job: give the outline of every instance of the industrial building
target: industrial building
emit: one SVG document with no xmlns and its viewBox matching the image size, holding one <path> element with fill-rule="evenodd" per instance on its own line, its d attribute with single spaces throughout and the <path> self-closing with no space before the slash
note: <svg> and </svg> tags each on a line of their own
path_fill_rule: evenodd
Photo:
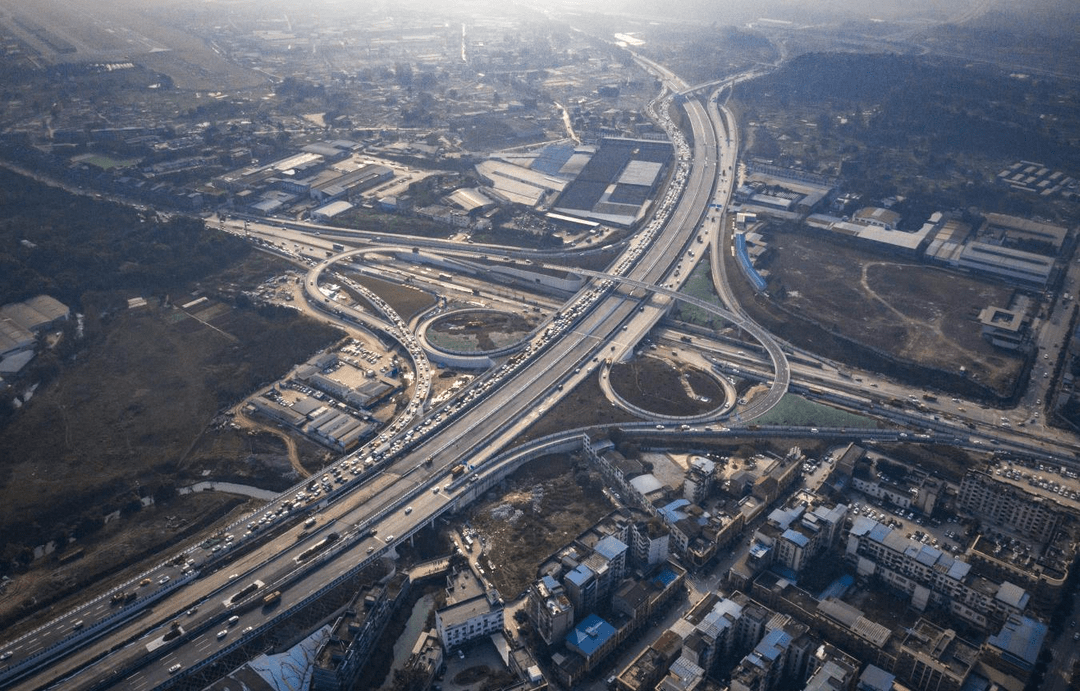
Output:
<svg viewBox="0 0 1080 691">
<path fill-rule="evenodd" d="M 875 251 L 884 251 L 910 257 L 918 257 L 928 245 L 936 224 L 929 222 L 916 231 L 904 231 L 895 229 L 892 224 L 893 217 L 875 216 L 873 212 L 868 212 L 862 219 L 847 221 L 837 217 L 825 214 L 814 214 L 805 219 L 808 226 L 864 246 Z"/>
<path fill-rule="evenodd" d="M 67 320 L 70 316 L 70 309 L 56 299 L 46 295 L 39 295 L 25 301 L 17 303 L 10 303 L 0 308 L 0 321 L 10 320 L 22 328 L 35 334 L 51 329 L 61 321 Z"/>
<path fill-rule="evenodd" d="M 282 189 L 296 194 L 308 196 L 313 200 L 324 203 L 342 199 L 355 200 L 365 191 L 394 178 L 394 171 L 386 166 L 364 163 L 354 168 L 343 163 L 306 178 L 282 180 Z"/>
<path fill-rule="evenodd" d="M 638 139 L 604 138 L 596 152 L 553 204 L 553 210 L 561 214 L 621 227 L 630 227 L 643 217 L 673 155 L 673 148 L 669 142 Z"/>
<path fill-rule="evenodd" d="M 508 161 L 492 157 L 475 165 L 478 176 L 499 195 L 512 203 L 532 208 L 543 206 L 545 202 L 549 202 L 562 192 L 568 183 L 568 179 L 563 179 L 524 167 Z"/>
<path fill-rule="evenodd" d="M 336 200 L 312 210 L 311 217 L 314 222 L 325 223 L 342 214 L 355 208 L 352 203 L 342 200 Z"/>
<path fill-rule="evenodd" d="M 1009 187 L 1014 190 L 1033 194 L 1037 194 L 1041 197 L 1048 197 L 1058 194 L 1067 199 L 1075 198 L 1078 184 L 1076 179 L 1060 171 L 1052 169 L 1041 163 L 1022 160 L 1016 162 L 999 172 L 996 179 L 998 183 Z"/>
<path fill-rule="evenodd" d="M 997 243 L 1021 244 L 1029 243 L 1042 245 L 1052 254 L 1056 255 L 1061 251 L 1070 233 L 1065 227 L 997 213 L 987 213 L 983 226 L 979 232 L 979 236 Z"/>
<path fill-rule="evenodd" d="M 70 318 L 70 309 L 50 296 L 40 295 L 23 302 L 6 304 L 0 308 L 0 375 L 17 373 L 33 359 L 38 335 L 53 328 L 60 322 Z"/>
<path fill-rule="evenodd" d="M 1054 258 L 1011 248 L 975 241 L 967 243 L 950 263 L 956 267 L 1033 287 L 1044 288 L 1050 281 L 1054 266 Z"/>
</svg>

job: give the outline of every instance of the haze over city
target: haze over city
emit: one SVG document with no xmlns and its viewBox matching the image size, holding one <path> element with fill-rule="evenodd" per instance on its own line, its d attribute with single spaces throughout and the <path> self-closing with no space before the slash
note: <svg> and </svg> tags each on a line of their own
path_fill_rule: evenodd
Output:
<svg viewBox="0 0 1080 691">
<path fill-rule="evenodd" d="M 1080 687 L 1080 632 L 1074 607 L 1080 539 L 1080 81 L 1080 7 L 1074 1 L 778 2 L 339 2 L 0 0 L 0 689 L 284 689 L 692 691 L 1062 691 Z"/>
</svg>

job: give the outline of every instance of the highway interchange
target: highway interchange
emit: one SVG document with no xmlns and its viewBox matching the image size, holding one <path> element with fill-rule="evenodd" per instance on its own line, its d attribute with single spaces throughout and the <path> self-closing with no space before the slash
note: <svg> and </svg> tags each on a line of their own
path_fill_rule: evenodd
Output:
<svg viewBox="0 0 1080 691">
<path fill-rule="evenodd" d="M 661 438 L 689 434 L 702 440 L 749 434 L 794 436 L 839 434 L 838 430 L 774 429 L 748 430 L 746 426 L 777 403 L 794 377 L 802 393 L 896 420 L 897 429 L 870 431 L 844 430 L 843 437 L 886 441 L 935 441 L 974 448 L 986 445 L 1071 463 L 1076 460 L 1068 440 L 1040 438 L 1001 428 L 984 417 L 967 418 L 949 406 L 889 408 L 882 400 L 913 398 L 911 389 L 887 382 L 874 392 L 832 363 L 794 352 L 740 313 L 723 274 L 723 214 L 733 186 L 738 143 L 734 118 L 712 97 L 682 102 L 694 140 L 691 148 L 664 114 L 674 95 L 688 88 L 660 66 L 639 60 L 663 79 L 667 93 L 653 104 L 653 114 L 670 134 L 677 151 L 671 183 L 649 224 L 628 243 L 607 273 L 581 272 L 590 280 L 552 319 L 548 336 L 538 332 L 518 355 L 439 408 L 426 409 L 432 367 L 407 324 L 374 294 L 365 294 L 381 313 L 376 316 L 336 304 L 329 307 L 319 288 L 320 275 L 360 252 L 422 244 L 413 237 L 394 245 L 389 238 L 358 234 L 368 245 L 318 263 L 303 282 L 310 305 L 329 310 L 331 316 L 376 330 L 398 341 L 409 356 L 416 376 L 411 405 L 376 440 L 325 469 L 323 477 L 304 481 L 258 511 L 183 553 L 172 555 L 137 578 L 0 647 L 8 656 L 0 673 L 0 686 L 22 689 L 50 688 L 73 689 L 119 688 L 141 691 L 179 682 L 272 627 L 275 619 L 326 591 L 336 580 L 393 550 L 394 545 L 445 511 L 453 511 L 473 480 L 536 419 L 537 410 L 551 406 L 574 385 L 612 362 L 628 356 L 665 313 L 694 266 L 702 257 L 698 235 L 711 244 L 715 282 L 726 309 L 704 306 L 756 339 L 760 346 L 748 353 L 719 341 L 698 344 L 718 366 L 768 382 L 770 391 L 739 410 L 738 420 L 696 421 L 692 429 L 657 429 L 648 421 L 633 426 Z M 461 245 L 423 240 L 424 250 L 493 254 L 500 248 Z M 280 590 L 281 601 L 261 606 L 266 594 Z M 460 477 L 451 477 L 451 469 L 463 463 L 470 469 Z M 537 262 L 557 268 L 557 258 L 545 256 Z"/>
</svg>

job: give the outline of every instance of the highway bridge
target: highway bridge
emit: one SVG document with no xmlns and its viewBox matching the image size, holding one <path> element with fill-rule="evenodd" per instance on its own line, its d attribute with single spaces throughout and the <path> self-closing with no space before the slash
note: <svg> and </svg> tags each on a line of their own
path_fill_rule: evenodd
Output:
<svg viewBox="0 0 1080 691">
<path fill-rule="evenodd" d="M 606 278 L 596 277 L 571 303 L 572 318 L 561 317 L 561 335 L 531 344 L 516 369 L 491 377 L 447 408 L 445 418 L 408 440 L 407 421 L 400 424 L 396 444 L 378 464 L 364 465 L 364 474 L 297 512 L 299 485 L 250 519 L 248 529 L 217 552 L 199 548 L 165 561 L 142 578 L 155 593 L 154 607 L 131 608 L 129 617 L 115 617 L 97 601 L 61 617 L 7 646 L 15 652 L 0 681 L 15 688 L 131 688 L 140 691 L 199 677 L 199 673 L 261 632 L 273 620 L 305 605 L 443 511 L 456 509 L 463 496 L 475 496 L 488 469 L 448 483 L 449 469 L 463 463 L 479 471 L 526 428 L 536 407 L 555 401 L 564 376 L 610 352 L 633 324 L 635 334 L 651 327 L 655 317 L 638 311 L 636 301 L 626 300 Z M 673 290 L 680 284 L 672 250 L 690 245 L 712 199 L 717 169 L 713 128 L 700 106 L 690 109 L 695 147 L 692 151 L 664 114 L 661 121 L 676 145 L 674 181 L 646 230 L 626 246 L 612 269 L 619 278 L 645 285 L 664 283 Z M 418 371 L 427 367 L 419 346 L 411 343 L 400 320 L 386 308 L 382 316 L 397 328 L 387 331 L 404 341 Z M 245 610 L 249 600 L 272 588 L 283 593 L 270 620 L 259 609 Z M 308 507 L 322 509 L 314 531 L 292 522 L 297 513 L 307 515 Z M 315 305 L 328 306 L 311 275 L 304 285 Z M 314 556 L 300 558 L 311 541 L 327 540 Z M 237 600 L 238 584 L 262 584 Z M 219 628 L 232 616 L 240 617 L 233 627 Z M 146 641 L 161 641 L 148 649 Z M 342 462 L 356 464 L 355 456 Z"/>
<path fill-rule="evenodd" d="M 834 430 L 792 427 L 747 429 L 745 422 L 775 406 L 792 381 L 785 346 L 740 313 L 723 277 L 718 284 L 726 310 L 677 293 L 699 257 L 691 252 L 702 232 L 709 235 L 714 261 L 723 245 L 722 216 L 709 211 L 726 207 L 733 181 L 735 123 L 712 99 L 707 108 L 694 98 L 683 102 L 694 143 L 692 150 L 664 114 L 671 97 L 670 93 L 653 105 L 653 112 L 671 136 L 677 151 L 673 182 L 644 230 L 625 243 L 609 272 L 581 272 L 591 279 L 551 321 L 552 334 L 535 333 L 513 361 L 482 377 L 463 394 L 436 410 L 424 412 L 430 369 L 422 348 L 399 317 L 374 294 L 365 294 L 381 313 L 381 320 L 327 301 L 317 288 L 320 273 L 360 252 L 349 252 L 318 264 L 304 281 L 310 304 L 400 340 L 419 374 L 411 405 L 377 442 L 338 461 L 323 480 L 324 492 L 312 500 L 307 480 L 198 547 L 170 556 L 118 590 L 136 597 L 117 606 L 110 594 L 99 597 L 0 647 L 13 652 L 0 672 L 0 684 L 14 689 L 147 689 L 205 685 L 224 665 L 240 658 L 265 633 L 292 617 L 323 615 L 363 568 L 393 551 L 395 546 L 445 513 L 457 511 L 522 463 L 543 454 L 579 448 L 587 437 L 578 429 L 506 451 L 543 409 L 559 401 L 565 384 L 579 381 L 603 361 L 624 355 L 658 322 L 673 299 L 692 301 L 745 330 L 759 342 L 772 370 L 769 392 L 739 412 L 743 426 L 694 425 L 691 429 L 657 429 L 650 421 L 624 426 L 628 433 L 664 443 L 705 443 L 735 436 L 824 437 L 894 441 L 905 440 L 905 430 Z M 924 432 L 925 440 L 962 445 L 975 443 L 959 424 L 942 423 Z M 674 92 L 687 89 L 675 76 L 648 61 Z M 626 287 L 648 292 L 649 304 L 627 294 Z M 270 592 L 281 592 L 280 599 L 264 605 Z M 449 248 L 446 243 L 432 242 L 427 246 Z"/>
</svg>

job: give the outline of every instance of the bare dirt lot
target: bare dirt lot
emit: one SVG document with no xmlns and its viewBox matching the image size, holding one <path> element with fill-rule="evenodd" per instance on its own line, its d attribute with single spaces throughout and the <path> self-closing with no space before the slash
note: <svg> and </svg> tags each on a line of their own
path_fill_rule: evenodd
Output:
<svg viewBox="0 0 1080 691">
<path fill-rule="evenodd" d="M 478 559 L 493 583 L 506 598 L 513 598 L 534 580 L 538 566 L 546 557 L 578 535 L 613 508 L 599 490 L 602 486 L 599 475 L 590 471 L 586 461 L 574 461 L 570 456 L 560 455 L 540 458 L 522 467 L 502 484 L 486 494 L 469 512 L 469 522 L 485 540 L 485 554 Z"/>
<path fill-rule="evenodd" d="M 6 449 L 0 469 L 0 533 L 5 536 L 0 557 L 7 564 L 30 565 L 36 547 L 51 542 L 90 552 L 100 544 L 98 536 L 144 526 L 137 509 L 141 499 L 152 497 L 161 502 L 173 502 L 177 487 L 201 479 L 233 480 L 270 489 L 281 488 L 296 476 L 283 442 L 275 436 L 231 429 L 220 412 L 340 336 L 336 330 L 302 317 L 291 310 L 247 305 L 241 307 L 215 297 L 186 310 L 154 301 L 144 308 L 116 312 L 95 322 L 79 352 L 0 434 L 0 448 Z M 224 289 L 282 267 L 255 257 L 252 264 L 219 275 L 215 283 Z M 109 569 L 119 568 L 147 551 L 135 538 L 101 563 Z M 297 451 L 301 462 L 317 466 L 325 452 L 306 443 Z M 201 525 L 215 518 L 213 511 L 195 512 L 183 525 Z M 95 561 L 83 558 L 74 563 L 83 574 L 92 575 Z M 118 512 L 122 518 L 105 526 L 105 517 Z M 156 545 L 169 538 L 146 537 Z"/>
<path fill-rule="evenodd" d="M 724 401 L 724 390 L 714 378 L 699 370 L 684 364 L 678 366 L 668 361 L 653 357 L 642 357 L 625 364 L 620 363 L 613 366 L 611 373 L 611 382 L 615 390 L 628 401 L 644 409 L 667 415 L 685 416 L 698 415 L 720 407 Z"/>
<path fill-rule="evenodd" d="M 416 288 L 386 281 L 360 274 L 352 276 L 359 283 L 379 296 L 403 319 L 407 321 L 435 304 L 435 297 Z"/>
<path fill-rule="evenodd" d="M 531 318 L 519 314 L 500 312 L 492 310 L 470 310 L 470 312 L 446 315 L 432 323 L 428 330 L 427 336 L 428 340 L 438 346 L 458 352 L 488 351 L 521 341 L 536 325 L 539 318 Z"/>
<path fill-rule="evenodd" d="M 596 376 L 592 376 L 573 389 L 556 405 L 524 433 L 519 439 L 523 442 L 558 432 L 589 426 L 640 421 L 639 419 L 608 401 L 599 386 Z"/>
<path fill-rule="evenodd" d="M 981 338 L 978 312 L 989 305 L 1008 306 L 1013 289 L 941 269 L 865 251 L 812 234 L 772 230 L 767 235 L 769 246 L 775 253 L 768 266 L 773 304 L 793 319 L 802 318 L 859 343 L 887 353 L 900 360 L 959 374 L 962 367 L 970 378 L 995 391 L 1007 395 L 1023 367 L 1022 359 L 995 348 Z M 800 343 L 798 329 L 789 325 L 782 335 Z"/>
</svg>

